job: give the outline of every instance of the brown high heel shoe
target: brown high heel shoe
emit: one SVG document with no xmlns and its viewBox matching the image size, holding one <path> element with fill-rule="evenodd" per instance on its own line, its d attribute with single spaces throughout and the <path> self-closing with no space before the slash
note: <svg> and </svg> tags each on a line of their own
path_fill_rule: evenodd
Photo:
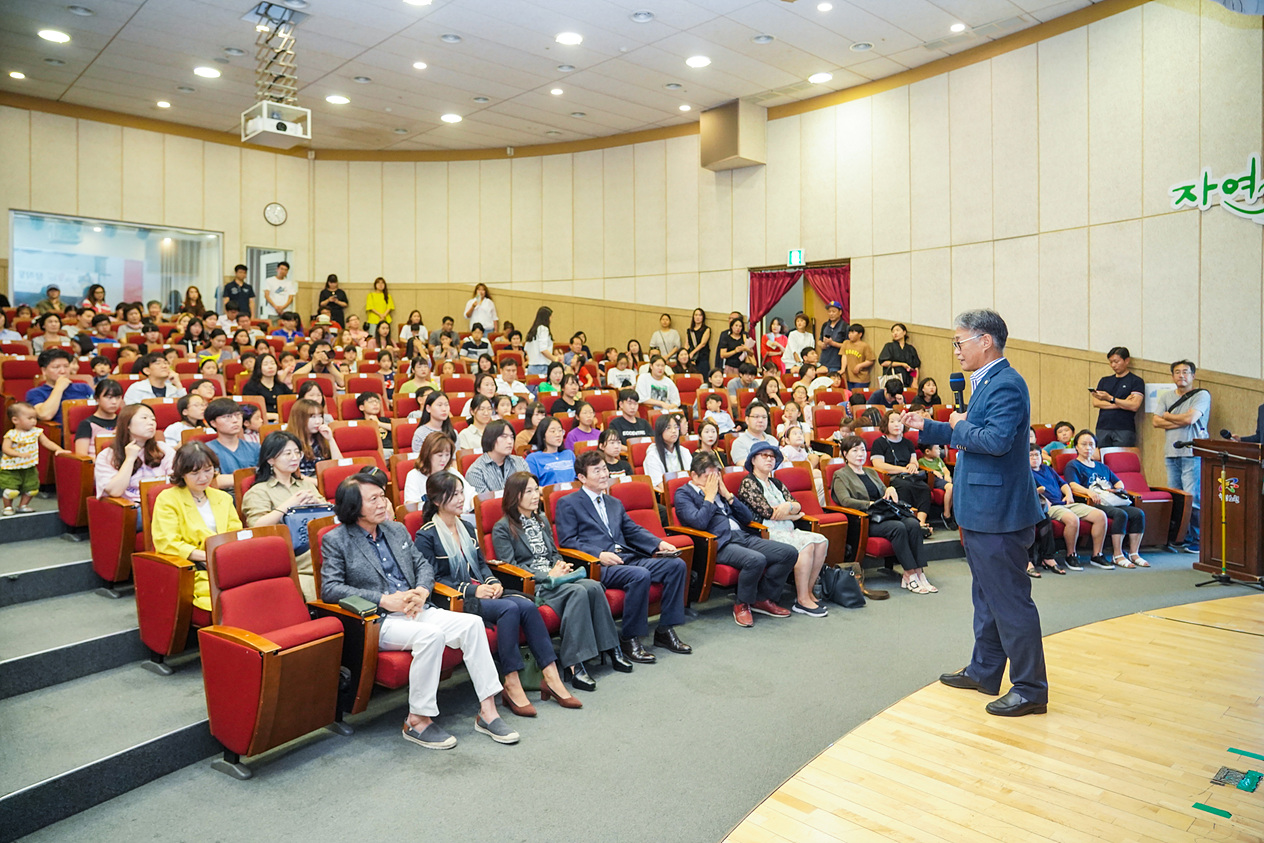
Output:
<svg viewBox="0 0 1264 843">
<path fill-rule="evenodd" d="M 537 717 L 537 711 L 529 701 L 525 706 L 520 706 L 514 703 L 506 694 L 502 692 L 501 697 L 501 703 L 511 711 L 515 715 L 523 717 Z"/>
<path fill-rule="evenodd" d="M 579 709 L 583 707 L 582 702 L 573 696 L 569 697 L 562 697 L 548 687 L 547 684 L 542 684 L 540 689 L 541 699 L 542 702 L 552 699 L 564 708 L 573 709 Z"/>
</svg>

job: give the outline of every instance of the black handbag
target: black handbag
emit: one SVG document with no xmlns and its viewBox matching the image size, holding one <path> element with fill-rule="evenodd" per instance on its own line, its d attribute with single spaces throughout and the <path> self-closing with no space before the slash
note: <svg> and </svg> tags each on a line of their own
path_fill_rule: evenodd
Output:
<svg viewBox="0 0 1264 843">
<path fill-rule="evenodd" d="M 867 512 L 869 518 L 872 523 L 881 523 L 906 517 L 915 518 L 916 516 L 912 509 L 905 503 L 884 498 L 872 502 Z"/>
<path fill-rule="evenodd" d="M 823 597 L 845 608 L 851 609 L 864 607 L 867 603 L 860 584 L 856 579 L 852 570 L 848 568 L 826 566 L 821 569 L 819 577 Z"/>
</svg>

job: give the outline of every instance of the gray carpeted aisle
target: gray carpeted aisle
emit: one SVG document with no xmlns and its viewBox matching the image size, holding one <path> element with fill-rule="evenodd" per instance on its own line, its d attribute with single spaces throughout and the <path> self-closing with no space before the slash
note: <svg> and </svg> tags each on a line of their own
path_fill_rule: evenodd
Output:
<svg viewBox="0 0 1264 843">
<path fill-rule="evenodd" d="M 407 701 L 402 691 L 379 697 L 348 740 L 323 732 L 252 763 L 255 779 L 239 783 L 199 763 L 43 830 L 28 841 L 315 840 L 352 836 L 482 841 L 717 841 L 763 798 L 838 737 L 938 676 L 967 663 L 971 641 L 969 574 L 963 560 L 937 562 L 928 570 L 941 593 L 923 596 L 900 591 L 895 580 L 875 575 L 874 586 L 891 585 L 893 598 L 852 612 L 834 606 L 828 619 L 757 617 L 752 630 L 732 624 L 729 595 L 721 594 L 702 607 L 702 617 L 679 630 L 696 652 L 687 657 L 662 654 L 657 665 L 638 666 L 630 676 L 597 669 L 598 692 L 580 695 L 585 709 L 572 712 L 536 701 L 541 716 L 524 720 L 502 712 L 524 737 L 518 746 L 502 747 L 471 730 L 476 705 L 467 681 L 452 682 L 440 692 L 441 721 L 461 742 L 452 752 L 427 751 L 398 736 Z M 1046 634 L 1135 611 L 1247 593 L 1241 588 L 1192 588 L 1204 575 L 1189 568 L 1194 557 L 1147 553 L 1155 568 L 1046 575 L 1033 583 Z M 983 714 L 984 697 L 963 693 L 960 703 Z"/>
</svg>

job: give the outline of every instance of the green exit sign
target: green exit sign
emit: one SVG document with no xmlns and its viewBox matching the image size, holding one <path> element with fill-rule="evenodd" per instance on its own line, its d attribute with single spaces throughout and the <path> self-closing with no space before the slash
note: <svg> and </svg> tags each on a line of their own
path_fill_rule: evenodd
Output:
<svg viewBox="0 0 1264 843">
<path fill-rule="evenodd" d="M 795 249 L 788 252 L 787 266 L 804 266 L 804 253 L 802 249 Z"/>
</svg>

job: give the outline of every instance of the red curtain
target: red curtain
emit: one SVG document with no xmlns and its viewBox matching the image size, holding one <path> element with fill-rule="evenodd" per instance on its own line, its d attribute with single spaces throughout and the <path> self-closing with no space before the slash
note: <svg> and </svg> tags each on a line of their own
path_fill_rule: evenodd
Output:
<svg viewBox="0 0 1264 843">
<path fill-rule="evenodd" d="M 795 269 L 783 271 L 762 271 L 750 273 L 749 288 L 750 309 L 748 327 L 758 323 L 804 274 L 804 270 Z"/>
<path fill-rule="evenodd" d="M 842 306 L 842 321 L 846 324 L 850 322 L 850 265 L 830 267 L 816 267 L 805 269 L 806 279 L 814 291 L 826 301 L 839 301 Z M 752 280 L 751 289 L 752 303 L 754 300 L 754 283 Z"/>
</svg>

